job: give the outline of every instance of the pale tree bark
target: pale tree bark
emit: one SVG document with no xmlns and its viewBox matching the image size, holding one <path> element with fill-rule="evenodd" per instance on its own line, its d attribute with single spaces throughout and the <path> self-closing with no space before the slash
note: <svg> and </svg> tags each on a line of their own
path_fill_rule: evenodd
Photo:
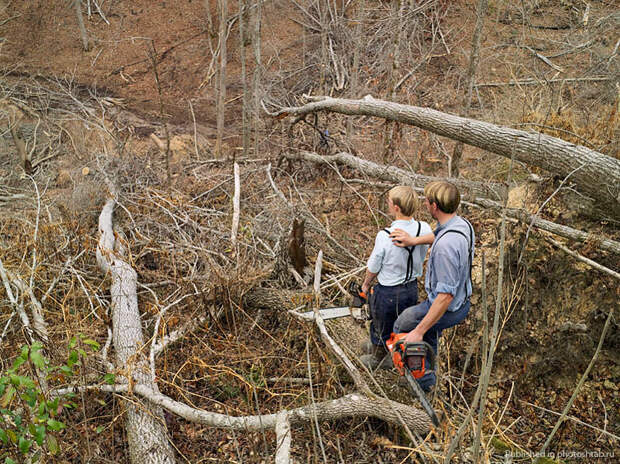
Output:
<svg viewBox="0 0 620 464">
<path fill-rule="evenodd" d="M 275 464 L 288 464 L 290 461 L 290 457 L 291 435 L 290 424 L 288 420 L 288 414 L 285 412 L 280 412 L 277 416 L 275 428 L 277 440 L 276 454 L 275 459 Z"/>
<path fill-rule="evenodd" d="M 418 107 L 379 100 L 368 96 L 363 99 L 355 100 L 326 97 L 310 97 L 313 101 L 301 107 L 282 108 L 277 111 L 267 112 L 272 116 L 293 115 L 297 116 L 320 111 L 329 111 L 343 114 L 373 116 L 413 125 L 440 135 L 483 149 L 501 156 L 509 158 L 513 155 L 515 160 L 544 169 L 554 174 L 565 177 L 572 172 L 571 179 L 580 191 L 596 200 L 599 206 L 606 208 L 608 215 L 615 219 L 620 218 L 620 160 L 611 157 L 585 147 L 537 132 L 527 132 L 472 119 L 452 115 L 428 108 Z"/>
<path fill-rule="evenodd" d="M 235 162 L 233 166 L 234 176 L 234 186 L 233 207 L 233 211 L 231 231 L 231 245 L 234 251 L 237 244 L 237 236 L 239 224 L 240 210 L 240 171 L 238 163 Z"/>
<path fill-rule="evenodd" d="M 505 208 L 507 216 L 518 220 L 525 224 L 531 224 L 537 228 L 559 236 L 580 242 L 586 243 L 594 248 L 618 254 L 620 254 L 620 242 L 603 237 L 599 234 L 589 233 L 549 221 L 533 215 L 526 211 L 512 208 Z M 493 209 L 499 213 L 502 209 L 502 205 L 496 202 L 482 198 L 477 198 L 471 201 L 485 208 Z"/>
<path fill-rule="evenodd" d="M 260 86 L 262 66 L 261 55 L 261 35 L 262 13 L 262 0 L 257 0 L 255 11 L 253 18 L 252 38 L 255 66 L 253 76 L 253 96 L 254 100 L 253 123 L 252 123 L 254 135 L 254 156 L 257 156 L 259 152 L 259 135 L 260 129 L 259 124 L 261 111 L 260 110 L 260 104 L 261 100 L 260 91 Z"/>
<path fill-rule="evenodd" d="M 124 381 L 134 387 L 143 386 L 154 392 L 158 392 L 157 385 L 149 369 L 148 362 L 144 354 L 140 351 L 144 344 L 136 291 L 137 273 L 123 258 L 125 247 L 121 240 L 117 240 L 113 231 L 113 212 L 116 202 L 114 198 L 109 198 L 103 208 L 99 218 L 99 229 L 100 237 L 97 249 L 97 261 L 103 272 L 110 275 L 112 280 L 111 289 L 111 304 L 113 331 L 113 339 L 117 369 L 124 375 Z M 126 409 L 126 428 L 130 458 L 132 464 L 153 463 L 175 463 L 174 451 L 170 443 L 161 407 L 150 405 L 140 405 L 129 401 L 125 403 Z M 114 193 L 113 185 L 109 185 L 110 189 Z"/>
<path fill-rule="evenodd" d="M 488 4 L 488 0 L 479 0 L 476 10 L 476 24 L 473 39 L 468 71 L 466 79 L 467 88 L 463 107 L 462 116 L 467 117 L 469 116 L 476 73 L 479 57 L 480 46 L 484 21 L 487 12 Z M 452 172 L 449 174 L 454 177 L 459 177 L 460 163 L 463 150 L 463 142 L 456 143 L 452 157 Z"/>
<path fill-rule="evenodd" d="M 239 0 L 239 25 L 240 47 L 241 77 L 243 89 L 242 118 L 242 157 L 247 158 L 249 153 L 250 137 L 250 128 L 248 115 L 249 111 L 249 92 L 247 79 L 246 52 L 245 48 L 247 31 L 246 30 L 246 20 L 247 16 L 246 11 L 246 0 Z M 233 162 L 235 159 L 235 152 L 233 152 Z"/>
<path fill-rule="evenodd" d="M 216 106 L 217 120 L 217 127 L 216 142 L 214 150 L 216 159 L 222 157 L 222 143 L 224 130 L 225 114 L 226 88 L 226 78 L 227 56 L 226 44 L 227 34 L 227 16 L 228 0 L 218 0 L 219 20 L 219 60 L 220 64 L 219 68 L 218 79 L 217 108 Z"/>
<path fill-rule="evenodd" d="M 323 401 L 293 409 L 285 410 L 291 426 L 308 423 L 316 418 L 320 421 L 331 421 L 354 417 L 373 417 L 398 426 L 406 425 L 413 431 L 421 435 L 425 434 L 430 428 L 431 423 L 426 413 L 408 405 L 384 398 L 356 393 L 352 393 L 336 399 Z M 131 389 L 125 383 L 115 385 L 98 385 L 90 387 L 73 387 L 52 392 L 56 396 L 72 391 L 83 391 L 94 390 L 107 392 L 126 393 L 130 391 L 148 400 L 152 403 L 190 422 L 203 424 L 211 427 L 247 431 L 275 430 L 278 413 L 248 416 L 234 416 L 197 409 L 173 399 L 142 384 L 134 384 Z"/>
<path fill-rule="evenodd" d="M 74 6 L 75 10 L 83 48 L 84 51 L 90 51 L 90 43 L 87 31 L 85 27 L 82 11 L 82 0 L 74 0 Z"/>
<path fill-rule="evenodd" d="M 365 174 L 382 180 L 411 185 L 418 188 L 423 188 L 427 183 L 444 179 L 439 177 L 428 176 L 405 170 L 392 166 L 388 166 L 379 164 L 360 158 L 348 153 L 342 152 L 332 155 L 328 155 L 322 156 L 312 152 L 303 151 L 295 153 L 285 153 L 281 155 L 285 158 L 290 159 L 303 160 L 319 164 L 337 164 L 356 169 Z M 476 196 L 483 196 L 497 199 L 501 199 L 506 190 L 505 186 L 498 184 L 477 182 L 460 179 L 450 179 L 459 188 L 463 196 L 474 198 Z M 468 196 L 467 192 L 472 192 Z"/>
</svg>

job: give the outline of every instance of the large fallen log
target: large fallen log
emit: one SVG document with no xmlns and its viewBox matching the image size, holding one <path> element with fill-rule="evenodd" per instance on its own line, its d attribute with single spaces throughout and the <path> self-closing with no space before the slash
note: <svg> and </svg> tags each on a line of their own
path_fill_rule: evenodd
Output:
<svg viewBox="0 0 620 464">
<path fill-rule="evenodd" d="M 413 407 L 381 397 L 363 395 L 358 393 L 351 393 L 336 399 L 323 401 L 292 409 L 279 411 L 285 412 L 291 425 L 305 424 L 315 419 L 322 421 L 330 421 L 354 417 L 374 417 L 399 426 L 402 425 L 401 419 L 411 430 L 423 435 L 429 430 L 431 423 L 427 415 L 423 412 Z M 212 427 L 244 431 L 275 430 L 278 413 L 248 416 L 234 416 L 198 409 L 177 401 L 166 395 L 154 390 L 143 384 L 137 384 L 132 387 L 131 392 L 145 398 L 149 402 L 170 412 L 190 422 L 203 424 Z M 99 385 L 80 387 L 71 387 L 51 392 L 52 396 L 62 395 L 68 392 L 81 391 L 97 391 L 121 393 L 129 393 L 129 386 L 125 384 Z"/>
<path fill-rule="evenodd" d="M 428 176 L 405 170 L 392 166 L 381 165 L 344 152 L 323 156 L 312 152 L 303 151 L 295 153 L 285 153 L 281 155 L 286 159 L 295 159 L 318 163 L 335 163 L 356 169 L 365 174 L 376 178 L 397 183 L 410 184 L 415 187 L 422 188 L 429 182 L 444 179 L 438 177 Z M 507 189 L 504 185 L 490 182 L 486 183 L 466 180 L 461 178 L 450 178 L 451 182 L 458 186 L 464 196 L 471 197 L 482 196 L 498 200 L 503 199 Z"/>
<path fill-rule="evenodd" d="M 111 289 L 111 305 L 113 329 L 113 339 L 117 369 L 124 374 L 121 380 L 129 384 L 135 382 L 134 388 L 142 386 L 154 392 L 159 392 L 146 358 L 141 350 L 144 346 L 144 341 L 137 297 L 137 273 L 123 258 L 124 246 L 120 240 L 116 240 L 112 225 L 113 221 L 113 212 L 116 202 L 113 196 L 106 201 L 99 218 L 99 229 L 100 237 L 97 249 L 97 261 L 103 272 L 110 275 L 112 280 Z M 127 401 L 125 405 L 126 409 L 126 430 L 131 464 L 172 464 L 176 462 L 174 451 L 170 443 L 161 406 L 150 404 L 142 405 Z M 109 185 L 111 191 L 114 191 L 113 185 Z"/>
<path fill-rule="evenodd" d="M 509 158 L 513 156 L 517 160 L 533 166 L 539 167 L 564 178 L 569 175 L 579 191 L 597 200 L 600 205 L 604 205 L 612 218 L 620 218 L 620 160 L 611 157 L 582 146 L 576 145 L 557 138 L 536 132 L 527 132 L 472 119 L 460 117 L 431 109 L 378 100 L 368 96 L 363 99 L 355 100 L 320 96 L 322 97 L 307 97 L 313 101 L 303 106 L 282 108 L 276 111 L 269 111 L 263 106 L 270 116 L 294 115 L 299 116 L 320 111 L 328 111 L 350 115 L 372 116 L 416 126 L 435 133 L 488 151 Z"/>
</svg>

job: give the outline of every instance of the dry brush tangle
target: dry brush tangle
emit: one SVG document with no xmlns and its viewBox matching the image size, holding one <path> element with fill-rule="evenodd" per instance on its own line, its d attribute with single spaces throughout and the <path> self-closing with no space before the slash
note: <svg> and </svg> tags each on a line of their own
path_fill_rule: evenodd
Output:
<svg viewBox="0 0 620 464">
<path fill-rule="evenodd" d="M 289 115 L 301 116 L 322 111 L 327 111 L 349 115 L 372 116 L 419 127 L 445 137 L 471 145 L 508 158 L 514 157 L 518 161 L 541 168 L 559 176 L 565 177 L 571 174 L 571 179 L 580 191 L 596 200 L 607 209 L 608 214 L 614 218 L 620 218 L 620 160 L 611 157 L 585 147 L 573 144 L 560 139 L 536 132 L 527 132 L 473 119 L 460 117 L 428 108 L 419 107 L 375 99 L 369 96 L 356 100 L 318 96 L 306 97 L 312 101 L 304 106 L 281 108 L 275 111 L 269 111 L 263 103 L 264 110 L 271 116 L 283 117 Z"/>
</svg>

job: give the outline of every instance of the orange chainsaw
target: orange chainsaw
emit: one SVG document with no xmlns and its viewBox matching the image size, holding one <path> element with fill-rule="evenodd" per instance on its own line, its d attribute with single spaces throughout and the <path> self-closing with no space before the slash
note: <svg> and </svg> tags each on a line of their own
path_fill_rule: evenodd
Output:
<svg viewBox="0 0 620 464">
<path fill-rule="evenodd" d="M 398 370 L 399 374 L 405 377 L 410 388 L 418 398 L 422 406 L 434 425 L 438 426 L 440 422 L 432 406 L 425 395 L 417 380 L 423 377 L 428 370 L 434 368 L 435 356 L 433 348 L 427 342 L 406 342 L 405 338 L 409 333 L 392 333 L 390 337 L 386 342 L 386 345 L 391 354 L 394 367 Z M 427 366 L 427 353 L 430 358 L 430 366 Z"/>
</svg>

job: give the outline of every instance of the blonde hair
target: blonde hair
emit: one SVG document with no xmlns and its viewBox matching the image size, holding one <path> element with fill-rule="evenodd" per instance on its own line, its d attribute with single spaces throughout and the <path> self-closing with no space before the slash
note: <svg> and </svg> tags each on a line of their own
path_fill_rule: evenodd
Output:
<svg viewBox="0 0 620 464">
<path fill-rule="evenodd" d="M 449 214 L 454 213 L 457 209 L 460 203 L 460 193 L 455 185 L 446 181 L 435 181 L 426 185 L 424 191 L 425 196 L 430 204 L 435 203 L 442 212 Z"/>
<path fill-rule="evenodd" d="M 417 200 L 413 189 L 409 186 L 397 186 L 388 191 L 388 196 L 394 205 L 399 206 L 401 213 L 405 216 L 409 217 L 413 215 L 417 208 Z"/>
</svg>

